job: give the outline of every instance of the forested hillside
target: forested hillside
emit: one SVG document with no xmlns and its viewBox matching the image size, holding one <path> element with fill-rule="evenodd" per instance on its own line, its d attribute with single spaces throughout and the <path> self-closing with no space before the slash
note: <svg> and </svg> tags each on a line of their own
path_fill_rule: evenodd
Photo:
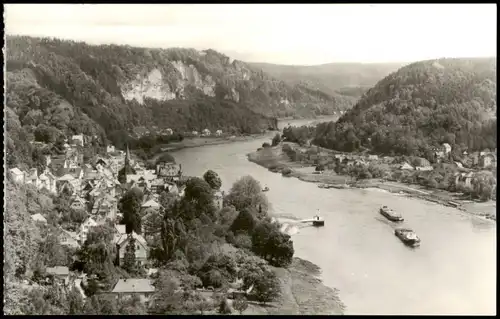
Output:
<svg viewBox="0 0 500 319">
<path fill-rule="evenodd" d="M 280 65 L 265 63 L 249 63 L 254 67 L 262 70 L 267 73 L 292 85 L 300 84 L 323 91 L 331 95 L 339 95 L 347 97 L 358 98 L 367 90 L 390 73 L 405 65 L 401 63 L 374 63 L 370 64 L 354 63 L 332 63 L 320 65 L 305 66 Z"/>
<path fill-rule="evenodd" d="M 321 123 L 317 128 L 314 143 L 329 148 L 347 151 L 355 151 L 366 147 L 380 153 L 390 153 L 425 156 L 431 148 L 445 142 L 451 144 L 453 148 L 474 151 L 488 148 L 495 149 L 497 144 L 496 133 L 496 60 L 492 59 L 444 59 L 424 61 L 411 64 L 391 74 L 379 82 L 363 96 L 353 108 L 341 117 L 337 123 Z"/>
<path fill-rule="evenodd" d="M 111 45 L 93 46 L 78 42 L 26 37 L 7 37 L 8 106 L 15 111 L 23 125 L 27 114 L 29 119 L 49 118 L 55 121 L 53 112 L 61 113 L 65 121 L 59 125 L 70 125 L 69 129 L 74 131 L 80 126 L 72 123 L 85 124 L 82 129 L 89 130 L 96 123 L 107 132 L 131 128 L 140 125 L 153 125 L 181 130 L 231 128 L 241 131 L 256 130 L 262 127 L 266 128 L 271 122 L 267 117 L 298 115 L 311 116 L 318 114 L 331 114 L 350 102 L 300 86 L 292 87 L 261 72 L 254 71 L 241 61 L 233 61 L 228 57 L 213 50 L 199 51 L 191 49 L 150 49 Z"/>
</svg>

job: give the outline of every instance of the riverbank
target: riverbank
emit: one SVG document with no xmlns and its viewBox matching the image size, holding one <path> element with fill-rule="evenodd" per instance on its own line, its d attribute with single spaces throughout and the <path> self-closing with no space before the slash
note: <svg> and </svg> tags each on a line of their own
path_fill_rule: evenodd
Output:
<svg viewBox="0 0 500 319">
<path fill-rule="evenodd" d="M 265 305 L 261 305 L 254 303 L 249 303 L 248 308 L 242 313 L 246 315 L 342 315 L 346 307 L 339 298 L 336 290 L 326 286 L 323 283 L 318 277 L 320 274 L 320 268 L 311 262 L 295 257 L 294 257 L 291 265 L 287 268 L 273 268 L 277 275 L 281 283 L 282 294 L 279 300 Z"/>
<path fill-rule="evenodd" d="M 463 212 L 476 216 L 496 221 L 496 201 L 479 202 L 462 199 L 460 195 L 437 189 L 428 189 L 418 185 L 402 184 L 404 183 L 386 181 L 379 179 L 369 179 L 352 182 L 350 176 L 338 175 L 332 171 L 326 171 L 318 175 L 313 166 L 305 166 L 300 163 L 291 161 L 287 155 L 283 153 L 281 146 L 277 147 L 269 147 L 247 154 L 248 160 L 277 173 L 290 172 L 284 176 L 290 177 L 294 177 L 306 182 L 324 184 L 334 188 L 350 188 L 381 189 L 393 193 L 398 193 L 443 205 L 456 208 Z"/>
<path fill-rule="evenodd" d="M 262 138 L 267 136 L 271 134 L 271 132 L 266 132 L 266 133 L 241 136 L 213 137 L 193 137 L 185 138 L 179 142 L 173 142 L 168 144 L 161 148 L 160 152 L 153 157 L 154 160 L 159 156 L 166 152 L 174 152 L 182 149 L 200 147 L 204 146 L 225 144 L 239 142 L 243 142 L 250 141 Z"/>
</svg>

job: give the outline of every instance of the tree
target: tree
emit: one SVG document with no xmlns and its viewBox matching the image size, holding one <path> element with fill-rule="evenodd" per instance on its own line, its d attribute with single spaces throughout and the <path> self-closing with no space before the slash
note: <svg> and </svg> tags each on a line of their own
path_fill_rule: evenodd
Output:
<svg viewBox="0 0 500 319">
<path fill-rule="evenodd" d="M 76 287 L 72 287 L 69 292 L 67 297 L 68 303 L 68 314 L 71 315 L 76 315 L 83 314 L 84 306 L 84 302 L 83 298 L 81 294 Z"/>
<path fill-rule="evenodd" d="M 316 166 L 315 171 L 324 171 L 325 169 L 324 165 L 320 164 Z"/>
<path fill-rule="evenodd" d="M 294 252 L 293 243 L 289 235 L 281 233 L 276 224 L 272 224 L 267 222 L 261 222 L 254 230 L 252 234 L 252 251 L 261 256 L 272 264 L 278 267 L 286 266 L 291 263 Z"/>
<path fill-rule="evenodd" d="M 205 312 L 210 310 L 214 308 L 214 303 L 209 301 L 209 300 L 199 293 L 195 293 L 193 297 L 193 305 L 196 310 L 200 311 L 201 316 Z"/>
<path fill-rule="evenodd" d="M 128 234 L 128 242 L 126 248 L 125 255 L 124 253 L 123 269 L 125 269 L 129 274 L 133 274 L 137 273 L 137 268 L 135 250 L 135 240 L 132 234 Z"/>
<path fill-rule="evenodd" d="M 248 307 L 248 303 L 246 299 L 242 297 L 238 297 L 237 299 L 233 301 L 233 308 L 236 310 L 242 315 L 242 314 Z"/>
<path fill-rule="evenodd" d="M 155 164 L 157 165 L 161 163 L 175 163 L 175 158 L 169 153 L 164 153 L 158 157 Z"/>
<path fill-rule="evenodd" d="M 248 175 L 249 176 L 244 176 L 234 183 L 226 199 L 227 203 L 235 207 L 237 211 L 242 211 L 249 208 L 249 211 L 258 211 L 260 206 L 262 211 L 262 216 L 256 216 L 259 220 L 267 216 L 268 202 L 266 197 L 264 193 L 262 193 L 262 188 L 259 182 L 252 177 Z"/>
<path fill-rule="evenodd" d="M 130 190 L 120 199 L 119 206 L 120 211 L 123 213 L 123 222 L 126 226 L 126 233 L 129 234 L 133 232 L 140 234 L 142 233 L 140 211 L 143 198 L 143 193 L 139 188 L 134 188 Z"/>
<path fill-rule="evenodd" d="M 281 137 L 279 133 L 278 133 L 273 137 L 272 142 L 272 146 L 276 146 L 280 144 L 279 143 L 281 142 Z"/>
<path fill-rule="evenodd" d="M 209 184 L 211 188 L 215 190 L 219 190 L 222 184 L 221 180 L 217 173 L 211 170 L 209 170 L 203 175 L 203 179 Z"/>
<path fill-rule="evenodd" d="M 204 212 L 210 212 L 208 215 L 212 216 L 214 208 L 213 201 L 214 197 L 212 189 L 208 183 L 204 180 L 198 177 L 194 177 L 189 179 L 186 183 L 185 194 L 184 199 L 195 203 L 196 208 L 201 209 L 196 215 L 198 215 Z"/>
<path fill-rule="evenodd" d="M 246 209 L 241 211 L 233 222 L 230 229 L 233 233 L 237 234 L 239 232 L 250 233 L 252 232 L 254 228 L 256 223 L 254 218 L 250 212 Z"/>
<path fill-rule="evenodd" d="M 266 271 L 264 275 L 260 277 L 255 281 L 253 291 L 252 291 L 255 295 L 256 298 L 259 302 L 264 303 L 272 301 L 279 297 L 281 293 L 281 289 L 280 282 L 276 275 L 273 271 Z"/>
<path fill-rule="evenodd" d="M 218 313 L 221 314 L 231 314 L 231 309 L 226 298 L 225 298 L 220 301 L 219 306 Z"/>
</svg>

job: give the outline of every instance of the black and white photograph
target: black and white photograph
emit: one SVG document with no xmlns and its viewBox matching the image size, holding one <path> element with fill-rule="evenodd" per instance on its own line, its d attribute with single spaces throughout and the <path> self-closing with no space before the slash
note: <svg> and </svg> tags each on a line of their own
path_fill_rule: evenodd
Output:
<svg viewBox="0 0 500 319">
<path fill-rule="evenodd" d="M 75 4 L 4 4 L 4 108 L 3 315 L 497 315 L 497 239 L 496 216 L 497 176 L 497 4 L 349 4 L 331 3 Z"/>
</svg>

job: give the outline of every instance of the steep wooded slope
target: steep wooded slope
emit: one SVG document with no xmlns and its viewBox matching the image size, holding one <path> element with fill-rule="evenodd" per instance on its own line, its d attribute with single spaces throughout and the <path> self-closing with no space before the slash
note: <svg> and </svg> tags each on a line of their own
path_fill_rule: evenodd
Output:
<svg viewBox="0 0 500 319">
<path fill-rule="evenodd" d="M 366 93 L 353 108 L 341 117 L 337 123 L 326 123 L 318 125 L 316 133 L 315 143 L 330 148 L 349 151 L 358 150 L 364 146 L 381 153 L 395 153 L 411 155 L 423 155 L 429 152 L 430 148 L 445 142 L 449 143 L 456 149 L 481 150 L 487 148 L 496 148 L 496 59 L 474 59 L 442 59 L 417 62 L 402 68 L 386 77 Z"/>
</svg>

